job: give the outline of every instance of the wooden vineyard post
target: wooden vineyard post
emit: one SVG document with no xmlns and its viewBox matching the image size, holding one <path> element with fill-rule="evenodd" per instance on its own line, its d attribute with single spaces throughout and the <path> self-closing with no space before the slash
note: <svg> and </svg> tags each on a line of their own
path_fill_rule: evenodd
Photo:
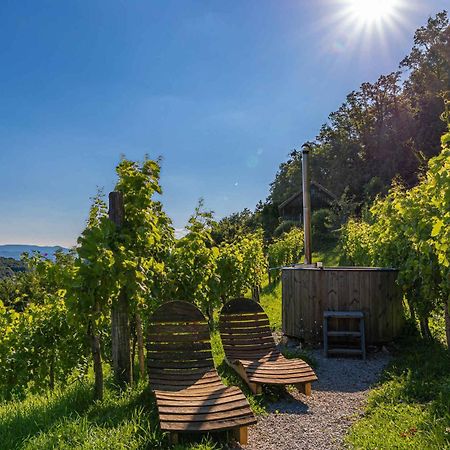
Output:
<svg viewBox="0 0 450 450">
<path fill-rule="evenodd" d="M 259 303 L 260 301 L 260 287 L 256 285 L 252 288 L 252 298 L 255 302 Z"/>
<path fill-rule="evenodd" d="M 125 291 L 121 291 L 117 300 L 112 304 L 111 311 L 111 325 L 112 353 L 113 367 L 116 383 L 121 387 L 132 383 L 132 372 L 131 363 L 130 340 L 129 313 L 129 304 Z M 121 192 L 111 192 L 109 195 L 109 218 L 119 228 L 123 225 L 125 214 L 124 209 L 123 196 Z"/>
<path fill-rule="evenodd" d="M 137 312 L 136 317 L 136 333 L 137 337 L 138 355 L 140 378 L 143 379 L 145 378 L 145 364 L 144 345 L 143 330 L 142 321 L 140 316 Z"/>
<path fill-rule="evenodd" d="M 92 322 L 89 323 L 88 334 L 90 338 L 94 369 L 95 381 L 95 400 L 103 400 L 103 370 L 101 354 L 101 348 L 100 337 Z M 95 305 L 95 310 L 97 313 L 101 310 L 98 302 L 98 300 Z"/>
</svg>

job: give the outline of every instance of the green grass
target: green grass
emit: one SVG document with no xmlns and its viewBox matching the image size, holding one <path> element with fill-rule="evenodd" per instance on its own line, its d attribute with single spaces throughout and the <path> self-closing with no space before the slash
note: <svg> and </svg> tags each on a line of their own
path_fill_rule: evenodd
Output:
<svg viewBox="0 0 450 450">
<path fill-rule="evenodd" d="M 105 366 L 107 377 L 104 400 L 100 402 L 93 399 L 92 373 L 86 382 L 79 381 L 66 388 L 59 388 L 52 393 L 48 392 L 38 395 L 30 394 L 23 400 L 0 403 L 0 449 L 16 450 L 79 449 L 87 450 L 106 449 L 160 449 L 169 448 L 167 436 L 158 429 L 157 410 L 150 391 L 144 382 L 124 392 L 120 392 L 112 385 L 109 367 Z M 285 394 L 283 390 L 266 388 L 262 396 L 254 396 L 236 373 L 225 363 L 223 350 L 218 331 L 214 330 L 212 334 L 212 345 L 215 364 L 222 379 L 225 384 L 239 386 L 247 397 L 254 414 L 265 414 L 267 404 Z M 215 450 L 227 448 L 228 438 L 226 431 L 212 436 L 200 434 L 181 435 L 182 443 L 174 448 L 178 450 Z"/>
<path fill-rule="evenodd" d="M 105 387 L 105 397 L 103 401 L 94 401 L 92 382 L 78 382 L 66 388 L 59 388 L 52 393 L 48 392 L 38 395 L 29 395 L 23 400 L 0 403 L 0 449 L 17 450 L 81 449 L 85 450 L 122 449 L 164 449 L 169 448 L 167 436 L 159 430 L 156 406 L 148 387 L 144 382 L 124 392 L 119 392 L 111 383 L 110 373 Z M 181 444 L 173 448 L 180 450 L 213 450 L 227 447 L 228 437 L 226 432 L 209 435 L 194 433 L 182 436 Z M 220 373 L 225 384 L 239 385 L 249 397 L 249 401 L 255 413 L 264 413 L 267 396 L 254 397 L 238 377 L 224 363 L 219 349 L 215 346 L 215 357 L 222 361 L 218 367 Z M 109 369 L 106 365 L 105 370 L 109 373 Z"/>
<path fill-rule="evenodd" d="M 399 348 L 392 362 L 384 374 L 379 386 L 370 393 L 364 418 L 354 424 L 347 438 L 347 443 L 350 448 L 363 449 L 450 449 L 450 352 L 438 341 L 425 341 L 416 337 L 409 337 L 399 342 Z"/>
<path fill-rule="evenodd" d="M 105 398 L 101 403 L 93 400 L 93 392 L 92 373 L 86 381 L 79 381 L 66 388 L 59 388 L 52 393 L 48 392 L 38 395 L 28 394 L 26 399 L 0 403 L 0 450 L 80 449 L 86 450 L 107 449 L 156 449 L 169 448 L 167 436 L 159 430 L 156 407 L 149 389 L 145 384 L 141 383 L 125 392 L 118 392 L 111 383 L 109 367 L 105 366 L 106 377 Z M 248 398 L 252 410 L 257 414 L 265 414 L 267 404 L 283 395 L 283 391 L 278 389 L 265 389 L 263 396 L 254 396 L 240 378 L 224 361 L 224 354 L 218 330 L 214 328 L 211 339 L 215 364 L 222 379 L 225 384 L 239 386 Z M 212 450 L 227 448 L 227 433 L 216 433 L 212 436 L 197 434 L 182 436 L 182 443 L 174 448 L 180 450 Z M 281 291 L 279 284 L 267 295 L 263 295 L 264 306 L 267 307 L 271 322 L 276 327 L 281 325 Z"/>
<path fill-rule="evenodd" d="M 282 296 L 281 282 L 277 281 L 270 284 L 266 283 L 263 287 L 260 294 L 260 303 L 266 312 L 269 318 L 271 329 L 275 331 L 281 331 L 282 321 L 282 305 L 281 294 Z"/>
<path fill-rule="evenodd" d="M 100 403 L 93 400 L 91 383 L 78 382 L 67 388 L 39 395 L 29 395 L 25 400 L 0 404 L 0 449 L 7 449 L 103 449 L 107 448 L 116 449 L 162 448 L 163 435 L 154 424 L 156 420 L 156 408 L 147 389 L 142 384 L 123 393 L 118 392 L 108 383 L 106 387 L 104 400 Z"/>
</svg>

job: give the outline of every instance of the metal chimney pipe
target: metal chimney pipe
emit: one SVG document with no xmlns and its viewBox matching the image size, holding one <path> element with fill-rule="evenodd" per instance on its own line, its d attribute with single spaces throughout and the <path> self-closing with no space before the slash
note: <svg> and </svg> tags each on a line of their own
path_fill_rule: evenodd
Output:
<svg viewBox="0 0 450 450">
<path fill-rule="evenodd" d="M 311 194 L 310 190 L 311 186 L 310 179 L 310 170 L 309 157 L 310 145 L 307 143 L 302 145 L 302 183 L 303 205 L 304 242 L 305 264 L 312 264 L 311 235 Z"/>
</svg>

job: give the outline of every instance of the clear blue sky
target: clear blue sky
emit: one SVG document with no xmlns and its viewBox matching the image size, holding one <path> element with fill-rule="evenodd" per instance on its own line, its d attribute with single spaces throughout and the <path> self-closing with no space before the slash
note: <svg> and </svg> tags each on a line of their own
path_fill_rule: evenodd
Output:
<svg viewBox="0 0 450 450">
<path fill-rule="evenodd" d="M 314 137 L 329 113 L 341 104 L 346 94 L 365 81 L 375 81 L 379 74 L 392 72 L 411 48 L 414 30 L 425 23 L 428 16 L 450 6 L 447 0 L 402 0 L 395 17 L 384 21 L 376 28 L 346 18 L 348 0 L 165 1 L 69 1 L 29 1 L 1 0 L 0 10 L 0 244 L 13 243 L 73 245 L 84 226 L 92 196 L 99 186 L 111 191 L 115 182 L 114 168 L 122 153 L 132 159 L 142 159 L 143 155 L 163 156 L 162 182 L 164 206 L 177 228 L 182 228 L 200 197 L 220 217 L 246 207 L 253 209 L 258 200 L 265 199 L 277 169 L 291 149 Z"/>
</svg>

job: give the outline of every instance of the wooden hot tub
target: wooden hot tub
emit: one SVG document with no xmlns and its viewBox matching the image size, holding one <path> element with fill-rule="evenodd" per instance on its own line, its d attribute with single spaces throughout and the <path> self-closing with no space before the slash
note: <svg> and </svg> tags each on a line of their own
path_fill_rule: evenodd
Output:
<svg viewBox="0 0 450 450">
<path fill-rule="evenodd" d="M 404 317 L 401 291 L 396 282 L 398 271 L 394 269 L 358 267 L 328 267 L 320 268 L 300 265 L 293 267 L 287 267 L 282 269 L 282 327 L 285 335 L 302 339 L 311 343 L 317 343 L 322 341 L 322 333 L 323 311 L 327 310 L 344 311 L 363 311 L 365 315 L 366 337 L 366 342 L 370 344 L 377 344 L 390 341 L 399 335 L 404 322 Z M 336 323 L 337 331 L 342 324 Z"/>
</svg>

